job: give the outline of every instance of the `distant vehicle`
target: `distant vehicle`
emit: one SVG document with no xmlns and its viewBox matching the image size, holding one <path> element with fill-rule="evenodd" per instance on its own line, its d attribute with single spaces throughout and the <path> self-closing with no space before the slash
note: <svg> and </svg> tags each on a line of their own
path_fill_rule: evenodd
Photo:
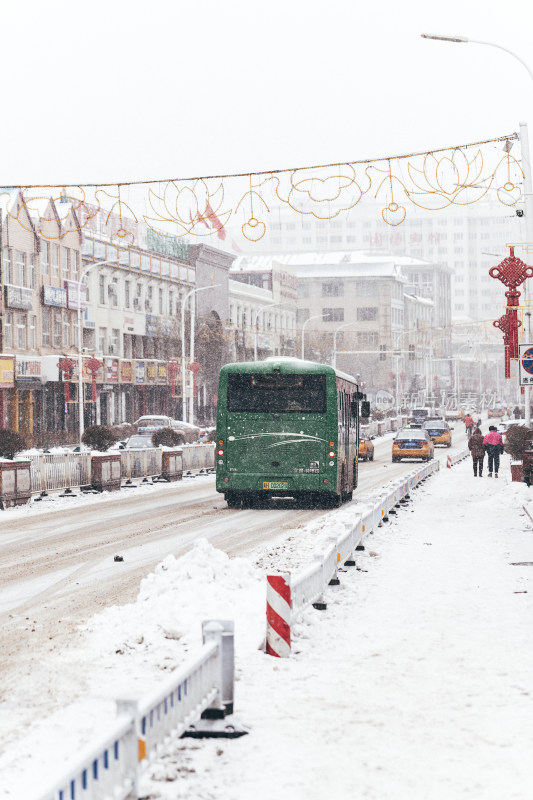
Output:
<svg viewBox="0 0 533 800">
<path fill-rule="evenodd" d="M 487 414 L 488 418 L 503 418 L 503 417 L 505 413 L 505 409 L 502 407 L 496 406 L 498 407 L 492 407 L 487 410 Z"/>
<path fill-rule="evenodd" d="M 359 460 L 364 461 L 374 461 L 374 445 L 372 441 L 365 435 L 361 434 L 359 438 Z"/>
<path fill-rule="evenodd" d="M 427 431 L 435 446 L 436 444 L 443 445 L 447 447 L 451 447 L 452 441 L 451 429 L 446 421 L 441 419 L 427 421 L 423 426 L 423 429 Z"/>
<path fill-rule="evenodd" d="M 409 419 L 410 423 L 423 424 L 430 417 L 434 416 L 434 410 L 430 407 L 424 407 L 412 409 L 411 414 Z"/>
<path fill-rule="evenodd" d="M 228 506 L 234 507 L 276 496 L 301 498 L 306 497 L 326 506 L 338 507 L 342 502 L 350 499 L 358 481 L 358 444 L 360 401 L 364 399 L 354 378 L 330 366 L 294 358 L 274 357 L 263 361 L 227 364 L 221 368 L 219 381 L 216 442 L 216 490 L 224 493 Z M 361 405 L 361 416 L 368 417 L 369 405 L 365 400 Z"/>
<path fill-rule="evenodd" d="M 180 420 L 177 420 L 165 415 L 146 415 L 141 417 L 134 423 L 137 427 L 137 433 L 152 433 L 156 430 L 168 427 L 181 432 L 183 434 L 184 442 L 191 443 L 199 440 L 200 436 L 200 429 L 196 426 Z"/>
<path fill-rule="evenodd" d="M 152 443 L 152 434 L 133 434 L 125 443 L 123 449 L 140 449 L 153 448 L 154 446 Z"/>
<path fill-rule="evenodd" d="M 392 446 L 392 463 L 407 459 L 419 459 L 427 461 L 431 460 L 434 456 L 434 445 L 426 429 L 404 429 L 396 433 Z"/>
</svg>

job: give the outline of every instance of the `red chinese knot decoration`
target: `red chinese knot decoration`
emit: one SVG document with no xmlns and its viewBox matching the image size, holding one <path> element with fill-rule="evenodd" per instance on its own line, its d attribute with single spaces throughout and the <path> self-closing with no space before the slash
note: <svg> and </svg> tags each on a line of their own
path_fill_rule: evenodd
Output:
<svg viewBox="0 0 533 800">
<path fill-rule="evenodd" d="M 69 400 L 69 383 L 71 379 L 75 364 L 71 359 L 64 355 L 57 364 L 58 368 L 63 372 L 65 404 L 68 404 Z"/>
<path fill-rule="evenodd" d="M 168 373 L 171 381 L 171 396 L 175 398 L 175 385 L 176 379 L 179 369 L 179 367 L 176 361 L 170 361 L 167 366 Z"/>
<path fill-rule="evenodd" d="M 510 359 L 517 359 L 519 355 L 518 348 L 518 329 L 521 324 L 518 319 L 517 310 L 519 306 L 520 293 L 516 288 L 527 279 L 533 277 L 533 267 L 527 265 L 514 255 L 514 247 L 510 247 L 510 256 L 506 257 L 498 266 L 489 269 L 489 275 L 501 281 L 509 289 L 505 293 L 507 300 L 506 314 L 499 319 L 493 322 L 494 327 L 499 328 L 504 334 L 505 362 L 505 377 L 510 378 Z"/>
<path fill-rule="evenodd" d="M 198 372 L 202 369 L 202 366 L 197 362 L 192 361 L 187 368 L 193 373 L 193 397 L 196 397 L 197 393 L 197 376 Z"/>
<path fill-rule="evenodd" d="M 91 358 L 84 363 L 88 371 L 90 372 L 92 381 L 92 401 L 95 402 L 96 400 L 96 377 L 98 370 L 104 366 L 102 362 L 92 356 Z"/>
</svg>

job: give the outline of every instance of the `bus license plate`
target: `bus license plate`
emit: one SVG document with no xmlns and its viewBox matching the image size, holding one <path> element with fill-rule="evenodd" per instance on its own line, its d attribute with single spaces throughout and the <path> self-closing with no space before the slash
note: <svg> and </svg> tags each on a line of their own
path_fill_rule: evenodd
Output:
<svg viewBox="0 0 533 800">
<path fill-rule="evenodd" d="M 287 490 L 289 487 L 288 482 L 284 481 L 263 481 L 263 490 Z"/>
</svg>

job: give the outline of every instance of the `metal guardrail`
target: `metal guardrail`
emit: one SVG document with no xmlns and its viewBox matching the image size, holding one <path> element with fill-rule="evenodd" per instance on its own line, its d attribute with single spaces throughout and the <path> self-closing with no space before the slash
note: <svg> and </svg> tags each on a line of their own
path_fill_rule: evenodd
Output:
<svg viewBox="0 0 533 800">
<path fill-rule="evenodd" d="M 389 484 L 378 494 L 359 500 L 367 507 L 348 523 L 344 523 L 346 531 L 331 539 L 327 549 L 315 555 L 315 563 L 295 573 L 288 571 L 277 575 L 267 575 L 267 653 L 284 657 L 290 655 L 290 631 L 292 625 L 311 604 L 323 608 L 327 607 L 322 596 L 330 581 L 337 582 L 337 567 L 349 561 L 355 563 L 354 556 L 366 536 L 377 529 L 401 504 L 413 489 L 428 477 L 438 472 L 440 465 L 437 459 L 433 460 L 410 472 L 402 478 Z"/>
<path fill-rule="evenodd" d="M 37 796 L 35 800 L 138 800 L 141 771 L 172 738 L 177 738 L 210 707 L 224 714 L 223 695 L 229 676 L 233 681 L 233 641 L 230 647 L 224 647 L 223 637 L 229 635 L 233 638 L 232 628 L 216 620 L 203 625 L 204 644 L 195 656 L 188 660 L 181 669 L 171 674 L 161 686 L 137 701 L 117 701 L 117 717 L 107 733 L 85 748 L 75 760 L 65 767 L 61 775 L 44 791 Z"/>
<path fill-rule="evenodd" d="M 62 454 L 41 454 L 26 456 L 31 463 L 30 468 L 30 484 L 32 493 L 80 486 L 89 484 L 91 479 L 91 460 L 90 453 L 66 453 Z"/>
<path fill-rule="evenodd" d="M 66 452 L 64 453 L 49 453 L 24 455 L 30 462 L 30 493 L 38 493 L 90 485 L 91 481 L 91 454 L 87 452 Z M 119 451 L 121 458 L 121 477 L 126 479 L 159 476 L 162 471 L 162 448 L 143 448 L 145 449 Z M 188 471 L 215 468 L 214 444 L 183 445 L 183 469 Z"/>
</svg>

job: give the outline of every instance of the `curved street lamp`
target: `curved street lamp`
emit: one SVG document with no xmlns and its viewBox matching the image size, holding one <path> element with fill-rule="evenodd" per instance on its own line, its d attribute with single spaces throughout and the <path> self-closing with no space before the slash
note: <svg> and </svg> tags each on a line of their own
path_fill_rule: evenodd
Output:
<svg viewBox="0 0 533 800">
<path fill-rule="evenodd" d="M 303 322 L 302 327 L 301 357 L 303 361 L 304 357 L 305 350 L 304 346 L 305 340 L 304 341 L 305 333 L 305 328 L 307 324 L 311 321 L 315 319 L 320 319 L 324 320 L 324 316 L 325 315 L 321 314 L 311 316 Z"/>
<path fill-rule="evenodd" d="M 96 266 L 117 266 L 117 260 L 91 262 L 83 268 L 77 281 L 71 281 L 78 284 L 77 295 L 77 310 L 78 346 L 78 399 L 79 421 L 79 444 L 81 450 L 82 444 L 82 438 L 84 431 L 84 399 L 82 373 L 83 366 L 82 361 L 82 331 L 81 308 L 81 289 L 84 279 L 92 268 Z"/>
<path fill-rule="evenodd" d="M 182 373 L 182 407 L 183 421 L 193 423 L 194 409 L 194 397 L 191 396 L 189 412 L 189 420 L 187 420 L 187 411 L 185 397 L 186 380 L 185 369 L 185 307 L 188 299 L 195 296 L 198 292 L 210 289 L 218 288 L 222 284 L 215 285 L 196 288 L 189 291 L 181 300 L 181 343 L 182 363 L 181 367 Z M 194 334 L 195 312 L 195 305 L 193 301 L 191 312 L 190 327 L 190 359 L 191 365 L 194 361 Z"/>
<path fill-rule="evenodd" d="M 520 139 L 522 154 L 522 167 L 524 175 L 524 186 L 525 216 L 526 235 L 529 242 L 533 242 L 533 185 L 527 128 L 526 122 L 520 122 Z M 503 51 L 515 58 L 526 70 L 533 82 L 533 71 L 523 59 L 511 50 L 494 42 L 472 39 L 462 36 L 456 36 L 422 33 L 422 38 L 457 43 L 474 43 L 494 47 Z M 525 425 L 530 428 L 530 386 L 524 387 L 525 395 Z"/>
<path fill-rule="evenodd" d="M 332 366 L 336 369 L 337 345 L 337 335 L 338 331 L 345 327 L 349 327 L 351 325 L 357 325 L 357 322 L 352 320 L 353 321 L 343 323 L 336 328 L 334 334 L 333 362 Z"/>
</svg>

